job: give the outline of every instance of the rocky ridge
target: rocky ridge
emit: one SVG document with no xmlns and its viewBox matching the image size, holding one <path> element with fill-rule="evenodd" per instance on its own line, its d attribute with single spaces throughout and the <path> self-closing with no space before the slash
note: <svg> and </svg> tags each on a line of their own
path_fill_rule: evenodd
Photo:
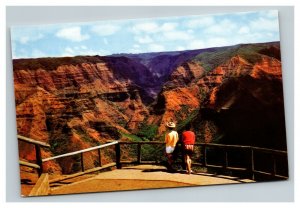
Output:
<svg viewBox="0 0 300 208">
<path fill-rule="evenodd" d="M 97 56 L 89 57 L 25 59 L 14 60 L 14 76 L 18 134 L 51 143 L 51 150 L 42 153 L 48 156 L 73 151 L 97 145 L 112 139 L 130 139 L 124 137 L 119 133 L 136 134 L 142 126 L 153 125 L 159 127 L 155 139 L 159 139 L 165 130 L 165 122 L 172 120 L 176 123 L 180 132 L 187 123 L 192 123 L 200 141 L 239 144 L 254 144 L 258 146 L 271 147 L 285 149 L 285 130 L 283 104 L 281 65 L 279 43 L 274 43 L 250 44 L 208 49 L 177 52 L 169 52 L 142 54 L 123 54 L 104 57 Z M 20 156 L 28 160 L 33 160 L 32 149 L 23 145 L 20 149 Z M 70 167 L 65 170 L 59 169 L 67 162 L 62 160 L 60 168 L 57 164 L 48 165 L 53 171 L 67 172 L 72 170 L 72 161 Z M 108 161 L 111 156 L 109 151 L 105 156 Z M 253 132 L 246 135 L 245 132 Z"/>
</svg>

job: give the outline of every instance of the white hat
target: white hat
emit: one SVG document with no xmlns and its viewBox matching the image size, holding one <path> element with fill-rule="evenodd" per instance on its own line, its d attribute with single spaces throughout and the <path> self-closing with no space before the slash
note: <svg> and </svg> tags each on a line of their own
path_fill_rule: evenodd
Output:
<svg viewBox="0 0 300 208">
<path fill-rule="evenodd" d="M 176 127 L 175 123 L 171 122 L 167 122 L 166 126 L 171 128 L 175 128 Z"/>
</svg>

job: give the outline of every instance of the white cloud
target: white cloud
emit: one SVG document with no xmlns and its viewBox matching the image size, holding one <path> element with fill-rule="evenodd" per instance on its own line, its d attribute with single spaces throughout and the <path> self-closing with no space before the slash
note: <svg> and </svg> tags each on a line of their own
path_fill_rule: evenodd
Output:
<svg viewBox="0 0 300 208">
<path fill-rule="evenodd" d="M 134 44 L 133 47 L 136 48 L 140 48 L 140 45 L 136 44 Z"/>
<path fill-rule="evenodd" d="M 248 34 L 250 31 L 249 27 L 245 26 L 241 27 L 238 31 L 239 34 Z"/>
<path fill-rule="evenodd" d="M 206 47 L 213 47 L 226 46 L 230 45 L 230 41 L 229 43 L 228 39 L 223 38 L 219 37 L 214 37 L 216 38 L 209 38 L 206 42 Z"/>
<path fill-rule="evenodd" d="M 29 42 L 33 42 L 41 39 L 45 36 L 44 35 L 40 33 L 36 35 L 35 34 L 29 35 L 31 36 L 27 36 L 25 35 L 20 37 L 18 40 L 21 44 L 27 44 Z"/>
<path fill-rule="evenodd" d="M 150 37 L 148 36 L 144 36 L 142 37 L 135 37 L 135 40 L 140 43 L 142 44 L 147 43 L 152 43 L 153 41 L 154 40 Z"/>
<path fill-rule="evenodd" d="M 132 31 L 135 33 L 147 32 L 148 33 L 153 33 L 157 32 L 159 28 L 158 24 L 157 24 L 153 22 L 147 22 L 145 23 L 140 23 L 133 26 Z"/>
<path fill-rule="evenodd" d="M 259 17 L 261 18 L 251 21 L 250 24 L 251 30 L 258 31 L 272 31 L 274 32 L 279 31 L 279 27 L 278 20 L 276 19 L 270 19 Z"/>
<path fill-rule="evenodd" d="M 65 47 L 65 52 L 66 52 L 70 54 L 74 54 L 74 51 L 75 50 L 78 50 L 78 48 L 76 47 L 75 46 L 73 51 L 73 49 L 69 47 L 67 47 L 66 49 Z"/>
<path fill-rule="evenodd" d="M 89 39 L 89 35 L 81 33 L 81 28 L 79 27 L 68 27 L 70 28 L 65 28 L 58 31 L 56 34 L 57 37 L 65 39 L 76 42 L 81 42 L 81 41 Z"/>
<path fill-rule="evenodd" d="M 200 40 L 194 40 L 190 42 L 189 43 L 187 47 L 187 49 L 200 49 L 205 47 L 205 45 L 204 41 Z"/>
<path fill-rule="evenodd" d="M 103 56 L 111 54 L 111 52 L 106 50 L 87 50 L 79 52 L 79 55 L 99 55 Z"/>
<path fill-rule="evenodd" d="M 161 45 L 157 44 L 150 44 L 148 47 L 148 49 L 152 52 L 158 52 L 166 50 L 165 49 L 165 47 Z"/>
<path fill-rule="evenodd" d="M 259 15 L 262 17 L 270 18 L 271 19 L 278 18 L 278 11 L 276 10 L 271 10 L 267 11 L 263 11 L 259 12 Z"/>
<path fill-rule="evenodd" d="M 167 22 L 169 23 L 164 23 L 161 27 L 160 29 L 163 31 L 171 31 L 175 29 L 178 25 L 177 23 L 173 23 Z"/>
<path fill-rule="evenodd" d="M 195 39 L 188 43 L 188 44 L 185 49 L 185 50 L 190 49 L 199 49 L 215 47 L 224 46 L 232 45 L 231 42 L 224 38 L 220 37 L 216 37 L 214 38 L 209 38 L 201 40 L 197 40 Z M 179 48 L 175 49 L 178 50 Z"/>
<path fill-rule="evenodd" d="M 42 51 L 38 49 L 34 49 L 32 52 L 32 56 L 30 57 L 34 58 L 45 57 L 47 56 L 46 53 L 45 53 Z"/>
<path fill-rule="evenodd" d="M 186 24 L 187 27 L 190 28 L 200 28 L 209 26 L 214 24 L 215 22 L 214 18 L 212 17 L 198 17 L 197 19 L 193 19 L 188 21 Z"/>
<path fill-rule="evenodd" d="M 147 33 L 149 34 L 154 33 L 167 32 L 174 31 L 178 25 L 178 23 L 170 22 L 166 22 L 161 25 L 157 24 L 159 23 L 151 22 L 147 22 L 145 23 L 141 23 L 135 24 L 132 28 L 132 32 L 136 34 Z"/>
<path fill-rule="evenodd" d="M 131 50 L 130 48 L 128 52 L 131 53 L 135 54 L 143 52 L 141 50 L 136 48 L 132 48 Z"/>
<path fill-rule="evenodd" d="M 82 46 L 66 47 L 64 50 L 61 54 L 60 56 L 69 56 L 86 55 L 107 55 L 111 54 L 111 52 L 106 50 L 96 50 L 90 49 L 84 45 L 80 45 Z"/>
<path fill-rule="evenodd" d="M 194 30 L 190 29 L 186 31 L 190 34 L 193 34 L 194 32 Z"/>
<path fill-rule="evenodd" d="M 237 29 L 237 25 L 233 22 L 227 19 L 225 19 L 220 22 L 217 22 L 213 25 L 206 28 L 204 32 L 210 34 L 226 34 L 235 33 L 236 29 Z"/>
<path fill-rule="evenodd" d="M 82 47 L 80 48 L 86 50 L 88 48 L 84 45 L 79 46 Z"/>
<path fill-rule="evenodd" d="M 168 40 L 188 40 L 192 39 L 192 35 L 186 32 L 182 31 L 174 31 L 170 32 L 167 32 L 162 35 Z"/>
<path fill-rule="evenodd" d="M 250 40 L 255 41 L 259 40 L 264 37 L 265 37 L 265 35 L 261 33 L 257 32 L 253 33 L 252 33 L 248 36 Z"/>
<path fill-rule="evenodd" d="M 177 46 L 175 50 L 177 51 L 181 51 L 186 50 L 186 48 L 182 46 Z"/>
<path fill-rule="evenodd" d="M 108 41 L 105 37 L 103 40 L 103 41 L 105 45 L 108 45 Z"/>
<path fill-rule="evenodd" d="M 120 30 L 120 27 L 118 26 L 112 25 L 106 24 L 108 25 L 96 25 L 91 28 L 91 31 L 95 33 L 100 36 L 109 36 L 116 33 L 116 32 Z"/>
<path fill-rule="evenodd" d="M 19 41 L 21 44 L 27 44 L 29 40 L 29 37 L 28 36 L 24 36 L 20 38 Z"/>
</svg>

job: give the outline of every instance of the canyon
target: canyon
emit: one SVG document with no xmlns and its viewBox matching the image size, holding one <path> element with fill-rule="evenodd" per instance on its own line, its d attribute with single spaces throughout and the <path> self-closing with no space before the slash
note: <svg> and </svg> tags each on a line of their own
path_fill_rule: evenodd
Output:
<svg viewBox="0 0 300 208">
<path fill-rule="evenodd" d="M 142 135 L 138 138 L 143 140 L 142 132 L 147 133 L 147 129 L 155 132 L 153 138 L 143 138 L 148 140 L 163 140 L 166 122 L 172 120 L 177 124 L 177 129 L 180 133 L 189 122 L 196 133 L 198 142 L 211 142 L 229 144 L 249 145 L 286 150 L 286 144 L 282 74 L 279 41 L 270 43 L 242 44 L 233 46 L 185 51 L 165 52 L 137 54 L 116 54 L 108 56 L 84 56 L 53 58 L 19 59 L 13 60 L 17 124 L 18 134 L 37 140 L 49 143 L 51 148 L 42 152 L 43 157 L 47 157 L 99 145 L 112 140 L 129 140 L 133 138 L 125 135 Z M 34 149 L 29 145 L 19 143 L 19 154 L 21 158 L 30 161 L 34 160 Z M 60 164 L 54 162 L 47 164 L 46 170 L 56 172 L 70 172 L 71 168 L 62 168 L 66 162 L 62 160 Z M 110 152 L 106 152 L 104 157 L 108 160 L 112 157 Z"/>
</svg>

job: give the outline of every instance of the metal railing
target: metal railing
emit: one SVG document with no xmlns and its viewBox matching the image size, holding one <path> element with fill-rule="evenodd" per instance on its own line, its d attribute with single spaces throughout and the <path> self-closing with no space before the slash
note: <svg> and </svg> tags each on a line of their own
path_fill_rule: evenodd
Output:
<svg viewBox="0 0 300 208">
<path fill-rule="evenodd" d="M 80 155 L 80 159 L 81 171 L 83 172 L 85 171 L 84 162 L 84 153 L 90 152 L 96 150 L 97 150 L 98 158 L 99 164 L 98 162 L 99 167 L 102 167 L 101 150 L 102 149 L 106 147 L 112 146 L 114 145 L 117 147 L 119 146 L 118 141 L 113 141 L 115 142 L 112 142 L 105 144 L 89 148 L 81 150 L 68 153 L 56 156 L 50 157 L 51 158 L 42 159 L 42 162 L 47 162 L 53 160 L 60 159 L 58 158 L 63 158 L 76 155 Z M 116 147 L 115 151 L 118 152 L 120 151 L 118 147 L 117 149 Z M 118 157 L 120 156 L 115 156 Z"/>
<path fill-rule="evenodd" d="M 200 147 L 200 151 L 201 159 L 196 159 L 193 165 L 202 167 L 215 168 L 221 169 L 225 171 L 242 171 L 247 172 L 252 180 L 254 180 L 256 174 L 260 174 L 273 177 L 272 178 L 288 179 L 288 174 L 284 175 L 277 173 L 278 168 L 276 164 L 276 157 L 281 157 L 287 163 L 287 152 L 285 151 L 263 148 L 250 146 L 234 145 L 217 144 L 207 143 L 196 143 L 194 147 Z M 165 142 L 126 142 L 120 141 L 119 144 L 122 145 L 137 145 L 137 151 L 136 160 L 128 161 L 119 161 L 120 165 L 125 164 L 156 164 L 160 161 L 142 161 L 142 150 L 143 145 L 162 145 L 164 148 Z M 265 153 L 271 157 L 272 171 L 264 171 L 256 169 L 256 165 L 259 162 L 253 156 L 258 153 Z M 230 159 L 229 161 L 228 154 L 235 150 L 238 150 L 243 152 L 246 155 L 244 163 L 247 164 L 247 167 L 241 167 L 233 166 L 229 165 Z M 218 156 L 222 155 L 221 164 L 216 164 L 208 163 L 208 158 L 209 154 L 214 154 L 211 150 L 217 147 L 219 152 Z M 182 152 L 181 144 L 179 144 L 179 148 Z M 283 171 L 287 173 L 287 170 Z"/>
<path fill-rule="evenodd" d="M 30 138 L 25 137 L 20 135 L 17 135 L 18 140 L 34 145 L 35 149 L 36 163 L 31 163 L 26 161 L 20 160 L 19 159 L 19 164 L 23 166 L 31 167 L 32 168 L 37 169 L 39 177 L 43 172 L 43 168 L 41 152 L 41 147 L 48 148 L 50 148 L 50 145 L 46 143 L 34 140 Z"/>
<path fill-rule="evenodd" d="M 164 150 L 165 142 L 151 141 L 132 142 L 126 141 L 115 141 L 105 144 L 81 150 L 43 159 L 41 157 L 40 147 L 50 147 L 50 145 L 45 143 L 36 141 L 22 136 L 18 136 L 18 139 L 35 145 L 37 164 L 29 163 L 20 160 L 20 165 L 24 165 L 38 169 L 39 176 L 43 171 L 43 163 L 53 160 L 79 155 L 80 159 L 81 172 L 73 175 L 72 177 L 79 175 L 96 171 L 111 167 L 122 168 L 122 165 L 137 164 L 161 164 Z M 196 143 L 195 148 L 199 147 L 199 152 L 197 154 L 202 156 L 193 161 L 193 165 L 208 168 L 218 168 L 227 171 L 240 171 L 248 173 L 251 179 L 255 179 L 256 174 L 261 174 L 275 178 L 288 179 L 288 174 L 285 175 L 278 173 L 278 168 L 277 161 L 278 157 L 287 162 L 287 152 L 285 151 L 249 146 L 216 144 L 206 143 Z M 255 160 L 255 154 L 259 154 L 263 153 L 268 155 L 272 158 L 268 163 L 273 165 L 270 171 L 256 169 L 257 160 Z M 248 167 L 243 167 L 230 165 L 229 154 L 237 150 L 242 151 L 245 155 L 244 160 Z M 101 149 L 106 148 L 114 145 L 115 162 L 103 165 L 101 157 Z M 160 146 L 160 149 L 156 147 L 155 150 L 159 149 L 159 153 L 161 157 L 157 157 L 153 160 L 154 155 L 150 155 L 150 160 L 143 160 L 143 152 L 142 150 L 144 145 L 152 145 Z M 86 168 L 84 162 L 84 154 L 92 151 L 97 151 L 98 159 L 97 167 L 91 168 Z M 121 160 L 122 156 L 121 151 L 124 145 L 136 146 L 136 159 L 132 160 L 133 157 L 130 157 L 131 160 Z M 218 149 L 218 156 L 221 156 L 221 164 L 217 164 L 209 163 L 208 159 L 213 155 L 217 155 L 211 149 Z M 178 144 L 179 148 L 182 144 Z M 287 170 L 283 171 L 287 173 Z"/>
</svg>

